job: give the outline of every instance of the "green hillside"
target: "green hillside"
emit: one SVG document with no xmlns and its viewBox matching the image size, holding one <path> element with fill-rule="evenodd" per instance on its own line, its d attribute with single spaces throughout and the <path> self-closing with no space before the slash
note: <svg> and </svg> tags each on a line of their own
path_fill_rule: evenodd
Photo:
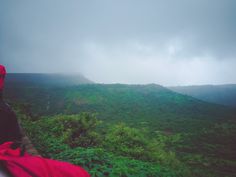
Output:
<svg viewBox="0 0 236 177">
<path fill-rule="evenodd" d="M 81 85 L 70 87 L 44 88 L 46 87 L 19 87 L 16 92 L 16 87 L 8 87 L 5 96 L 11 100 L 17 100 L 29 104 L 32 109 L 31 113 L 35 116 L 62 114 L 75 114 L 85 112 L 97 113 L 98 118 L 107 122 L 116 122 L 123 121 L 131 125 L 149 127 L 153 129 L 158 128 L 166 128 L 176 130 L 182 130 L 187 129 L 190 127 L 172 126 L 170 120 L 174 120 L 180 124 L 188 122 L 191 123 L 196 122 L 228 119 L 232 118 L 233 109 L 212 104 L 207 103 L 196 99 L 173 92 L 159 85 L 128 85 L 116 84 L 112 85 L 92 84 L 88 85 Z"/>
<path fill-rule="evenodd" d="M 13 105 L 29 137 L 42 155 L 56 159 L 68 161 L 83 166 L 94 176 L 136 176 L 140 174 L 144 176 L 204 176 L 209 177 L 234 176 L 236 167 L 236 150 L 236 116 L 235 109 L 201 101 L 192 97 L 179 94 L 159 85 L 152 84 L 146 85 L 102 84 L 82 84 L 75 86 L 50 86 L 41 84 L 37 85 L 12 84 L 8 83 L 4 94 L 6 99 Z"/>
<path fill-rule="evenodd" d="M 176 92 L 187 95 L 209 102 L 223 105 L 236 107 L 236 84 L 229 84 L 227 85 L 210 85 L 190 86 L 182 86 L 170 87 L 168 88 Z"/>
</svg>

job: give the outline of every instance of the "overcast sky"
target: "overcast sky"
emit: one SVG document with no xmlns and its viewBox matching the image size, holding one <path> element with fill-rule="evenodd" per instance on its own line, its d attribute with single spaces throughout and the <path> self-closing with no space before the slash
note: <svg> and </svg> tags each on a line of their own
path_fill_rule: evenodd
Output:
<svg viewBox="0 0 236 177">
<path fill-rule="evenodd" d="M 6 65 L 9 72 L 79 72 L 95 82 L 104 83 L 125 83 L 136 84 L 155 83 L 165 85 L 223 84 L 228 83 L 236 83 L 236 0 L 230 0 L 82 0 L 0 0 L 0 64 Z"/>
</svg>

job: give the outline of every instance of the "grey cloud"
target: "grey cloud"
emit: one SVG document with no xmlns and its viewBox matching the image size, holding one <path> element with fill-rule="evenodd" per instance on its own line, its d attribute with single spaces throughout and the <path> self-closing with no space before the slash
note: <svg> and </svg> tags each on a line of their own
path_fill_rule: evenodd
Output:
<svg viewBox="0 0 236 177">
<path fill-rule="evenodd" d="M 146 83 L 155 82 L 167 85 L 176 84 L 198 84 L 210 82 L 215 83 L 222 83 L 235 82 L 233 69 L 235 65 L 236 47 L 236 21 L 236 1 L 232 0 L 147 0 L 83 0 L 43 0 L 39 1 L 33 0 L 2 0 L 0 8 L 0 61 L 7 66 L 11 72 L 81 72 L 95 81 L 104 82 Z"/>
</svg>

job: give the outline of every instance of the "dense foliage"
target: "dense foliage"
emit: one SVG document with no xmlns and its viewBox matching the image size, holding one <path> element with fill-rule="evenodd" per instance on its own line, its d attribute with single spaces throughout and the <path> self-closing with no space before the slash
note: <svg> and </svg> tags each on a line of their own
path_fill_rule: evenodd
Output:
<svg viewBox="0 0 236 177">
<path fill-rule="evenodd" d="M 235 144 L 236 140 L 234 136 L 236 132 L 236 128 L 235 123 L 216 124 L 212 129 L 208 130 L 204 129 L 197 134 L 189 134 L 181 133 L 173 135 L 165 135 L 160 132 L 156 132 L 156 135 L 149 135 L 148 131 L 130 127 L 123 123 L 111 125 L 104 130 L 101 122 L 93 115 L 87 113 L 83 113 L 78 115 L 59 115 L 51 117 L 43 117 L 37 120 L 33 120 L 29 115 L 22 114 L 22 108 L 17 113 L 25 130 L 37 148 L 43 156 L 70 162 L 81 166 L 88 170 L 92 176 L 172 176 L 233 176 L 235 167 Z M 219 132 L 221 137 L 218 140 Z M 175 153 L 179 154 L 176 157 Z M 76 139 L 74 137 L 81 137 Z"/>
<path fill-rule="evenodd" d="M 104 134 L 98 132 L 101 132 L 94 127 L 99 121 L 92 115 L 85 113 L 78 115 L 60 115 L 52 117 L 43 117 L 39 120 L 33 121 L 28 117 L 18 112 L 18 116 L 21 117 L 21 122 L 32 141 L 43 156 L 65 161 L 80 165 L 89 171 L 92 176 L 173 176 L 180 176 L 189 174 L 188 170 L 180 161 L 176 159 L 174 152 L 167 152 L 165 149 L 165 144 L 157 139 L 156 141 L 148 141 L 146 134 L 141 132 L 137 129 L 128 127 L 124 124 L 121 124 L 113 126 Z M 72 139 L 76 137 L 78 139 Z"/>
</svg>

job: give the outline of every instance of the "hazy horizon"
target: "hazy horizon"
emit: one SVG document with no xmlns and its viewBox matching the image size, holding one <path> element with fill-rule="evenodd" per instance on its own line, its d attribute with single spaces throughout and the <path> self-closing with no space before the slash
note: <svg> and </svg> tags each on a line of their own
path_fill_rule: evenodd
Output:
<svg viewBox="0 0 236 177">
<path fill-rule="evenodd" d="M 177 1 L 165 0 L 150 0 L 146 1 L 126 0 L 113 1 L 103 0 L 82 1 L 78 0 L 51 0 L 33 1 L 23 0 L 19 1 L 13 0 L 3 0 L 0 7 L 0 63 L 7 67 L 8 72 L 17 73 L 79 73 L 97 83 L 109 83 L 142 84 L 154 83 L 166 86 L 189 85 L 201 85 L 236 84 L 236 21 L 236 0 L 181 0 Z"/>
<path fill-rule="evenodd" d="M 144 85 L 155 84 L 160 85 L 166 87 L 170 87 L 187 86 L 215 86 L 232 85 L 236 85 L 235 83 L 230 83 L 214 84 L 209 83 L 207 84 L 190 84 L 174 85 L 163 85 L 159 83 L 153 83 L 155 82 L 151 83 L 152 82 L 148 83 L 127 83 L 113 82 L 109 83 L 99 82 L 95 82 L 81 73 L 77 72 L 79 73 L 74 72 L 72 73 L 67 72 L 69 73 L 62 73 L 58 72 L 52 73 L 47 72 L 49 73 L 35 72 L 36 73 L 31 72 L 25 73 L 27 72 L 11 72 L 7 74 L 55 74 L 68 76 L 73 75 L 71 76 L 79 75 L 84 77 L 95 84 L 120 84 L 137 85 Z"/>
</svg>

